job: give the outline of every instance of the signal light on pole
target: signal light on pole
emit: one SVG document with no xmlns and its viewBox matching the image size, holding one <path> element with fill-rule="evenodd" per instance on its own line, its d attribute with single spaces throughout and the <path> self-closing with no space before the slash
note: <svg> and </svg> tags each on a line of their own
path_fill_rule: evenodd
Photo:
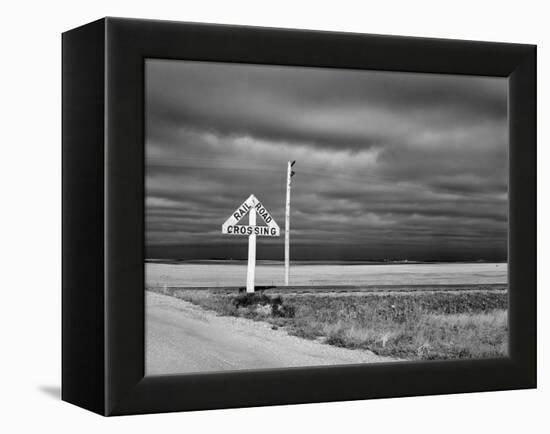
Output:
<svg viewBox="0 0 550 434">
<path fill-rule="evenodd" d="M 285 285 L 288 286 L 289 284 L 289 261 L 290 251 L 289 247 L 290 225 L 290 203 L 291 183 L 291 179 L 295 172 L 291 168 L 296 164 L 296 160 L 288 161 L 287 170 L 286 200 L 285 219 Z"/>
</svg>

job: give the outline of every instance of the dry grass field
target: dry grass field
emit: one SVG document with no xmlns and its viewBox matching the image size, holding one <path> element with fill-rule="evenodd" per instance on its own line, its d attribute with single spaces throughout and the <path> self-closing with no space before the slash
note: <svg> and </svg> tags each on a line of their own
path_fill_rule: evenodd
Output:
<svg viewBox="0 0 550 434">
<path fill-rule="evenodd" d="M 180 298 L 223 315 L 244 317 L 267 322 L 274 328 L 283 328 L 290 334 L 342 347 L 367 349 L 379 355 L 412 360 L 425 359 L 454 359 L 503 357 L 507 355 L 508 339 L 507 309 L 508 297 L 505 285 L 475 285 L 467 287 L 438 287 L 433 285 L 409 290 L 405 287 L 395 288 L 349 288 L 345 290 L 272 288 L 251 294 L 225 289 L 189 289 L 174 287 L 149 287 L 154 291 Z"/>
</svg>

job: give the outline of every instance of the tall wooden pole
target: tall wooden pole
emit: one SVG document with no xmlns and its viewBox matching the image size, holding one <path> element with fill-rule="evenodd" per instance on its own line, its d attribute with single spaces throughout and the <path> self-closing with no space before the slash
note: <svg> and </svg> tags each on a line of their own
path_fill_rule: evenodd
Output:
<svg viewBox="0 0 550 434">
<path fill-rule="evenodd" d="M 248 256 L 247 279 L 247 285 L 246 289 L 247 293 L 254 293 L 255 289 L 255 274 L 256 252 L 256 234 L 252 233 L 249 237 L 248 246 Z M 256 225 L 256 210 L 254 206 L 249 212 L 249 225 L 253 227 Z"/>
<path fill-rule="evenodd" d="M 285 221 L 285 286 L 289 286 L 289 261 L 290 251 L 289 247 L 290 227 L 290 197 L 291 189 L 292 163 L 288 160 L 287 173 L 286 200 Z"/>
</svg>

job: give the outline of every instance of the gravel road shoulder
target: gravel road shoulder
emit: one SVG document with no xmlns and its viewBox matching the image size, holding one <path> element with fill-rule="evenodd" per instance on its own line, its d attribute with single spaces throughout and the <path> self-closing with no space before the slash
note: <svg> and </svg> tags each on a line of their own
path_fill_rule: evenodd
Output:
<svg viewBox="0 0 550 434">
<path fill-rule="evenodd" d="M 395 359 L 378 356 L 369 351 L 345 349 L 289 335 L 284 329 L 273 330 L 269 324 L 243 318 L 219 316 L 214 313 L 177 298 L 146 291 L 146 374 L 151 375 L 220 371 L 247 369 L 266 369 L 311 366 L 352 364 L 395 361 Z"/>
</svg>

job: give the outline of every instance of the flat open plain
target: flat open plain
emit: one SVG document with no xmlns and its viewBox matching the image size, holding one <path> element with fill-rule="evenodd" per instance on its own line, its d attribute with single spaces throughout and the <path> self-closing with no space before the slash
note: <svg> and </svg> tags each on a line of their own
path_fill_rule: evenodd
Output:
<svg viewBox="0 0 550 434">
<path fill-rule="evenodd" d="M 245 369 L 263 369 L 382 362 L 400 360 L 500 357 L 507 355 L 507 263 L 358 264 L 292 264 L 291 287 L 282 286 L 283 268 L 281 263 L 258 262 L 256 284 L 264 287 L 250 304 L 240 305 L 243 295 L 238 289 L 243 287 L 246 279 L 246 262 L 221 263 L 216 261 L 192 263 L 146 262 L 146 373 L 151 375 L 223 371 Z M 283 309 L 275 312 L 277 302 Z"/>
<path fill-rule="evenodd" d="M 351 285 L 355 286 L 388 285 L 450 285 L 507 284 L 507 263 L 463 263 L 355 264 L 351 263 L 339 264 L 309 264 L 299 263 L 291 265 L 290 280 L 292 285 L 301 286 Z M 145 263 L 146 286 L 213 287 L 238 287 L 246 284 L 246 261 L 211 261 L 198 263 Z M 255 285 L 262 286 L 281 286 L 284 281 L 284 269 L 282 263 L 257 261 Z"/>
</svg>

